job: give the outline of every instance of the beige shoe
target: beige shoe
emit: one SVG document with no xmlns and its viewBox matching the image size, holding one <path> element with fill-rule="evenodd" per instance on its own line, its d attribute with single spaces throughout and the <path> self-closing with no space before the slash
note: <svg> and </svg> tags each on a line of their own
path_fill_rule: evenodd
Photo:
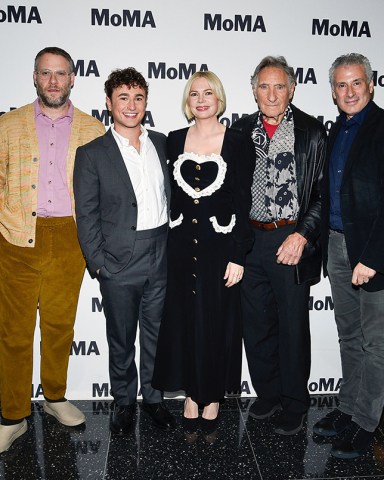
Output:
<svg viewBox="0 0 384 480">
<path fill-rule="evenodd" d="M 12 444 L 16 439 L 22 435 L 27 432 L 27 422 L 24 418 L 22 422 L 14 425 L 0 425 L 0 453 L 1 453 L 9 449 Z"/>
<path fill-rule="evenodd" d="M 45 401 L 43 407 L 45 412 L 50 415 L 54 416 L 58 421 L 64 425 L 69 426 L 76 426 L 81 424 L 85 422 L 85 417 L 83 413 L 76 407 L 67 400 L 63 402 L 51 402 Z"/>
</svg>

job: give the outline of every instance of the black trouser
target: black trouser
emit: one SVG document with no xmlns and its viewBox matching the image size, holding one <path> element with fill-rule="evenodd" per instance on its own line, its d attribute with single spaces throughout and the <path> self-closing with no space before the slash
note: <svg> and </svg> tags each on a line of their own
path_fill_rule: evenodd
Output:
<svg viewBox="0 0 384 480">
<path fill-rule="evenodd" d="M 242 304 L 245 348 L 251 380 L 258 397 L 268 399 L 279 399 L 285 410 L 294 413 L 305 413 L 309 406 L 309 396 L 307 387 L 310 371 L 310 340 L 308 303 L 309 299 L 309 284 L 296 285 L 294 267 L 276 263 L 276 252 L 285 239 L 294 229 L 293 224 L 269 231 L 254 228 L 255 242 L 252 250 L 247 256 L 242 284 Z"/>
</svg>

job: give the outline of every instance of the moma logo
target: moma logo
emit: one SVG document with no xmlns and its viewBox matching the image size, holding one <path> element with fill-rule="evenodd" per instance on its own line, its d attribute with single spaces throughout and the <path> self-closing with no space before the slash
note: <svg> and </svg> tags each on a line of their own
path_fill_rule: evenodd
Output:
<svg viewBox="0 0 384 480">
<path fill-rule="evenodd" d="M 98 383 L 93 383 L 92 386 L 92 397 L 108 397 L 110 394 L 109 388 L 109 384 L 107 383 L 100 384 Z"/>
<path fill-rule="evenodd" d="M 230 31 L 255 32 L 259 30 L 263 32 L 267 32 L 266 31 L 264 20 L 262 16 L 258 16 L 246 15 L 243 16 L 239 15 L 235 15 L 234 18 L 223 18 L 222 14 L 213 14 L 205 13 L 204 16 L 204 30 Z"/>
<path fill-rule="evenodd" d="M 197 64 L 193 64 L 179 63 L 178 66 L 167 66 L 165 62 L 161 62 L 157 64 L 154 62 L 148 62 L 148 78 L 173 79 L 187 79 L 191 76 L 197 71 L 208 71 L 208 67 L 207 64 L 201 64 L 199 69 Z"/>
<path fill-rule="evenodd" d="M 312 396 L 310 399 L 310 406 L 313 407 L 323 408 L 325 407 L 330 408 L 334 408 L 339 406 L 339 401 L 337 395 L 320 395 L 316 396 Z"/>
<path fill-rule="evenodd" d="M 384 75 L 379 75 L 377 71 L 373 71 L 373 81 L 375 86 L 378 86 L 383 87 L 384 85 Z"/>
<path fill-rule="evenodd" d="M 9 111 L 15 110 L 17 107 L 10 107 Z M 0 116 L 6 113 L 8 112 L 2 111 L 0 111 Z"/>
<path fill-rule="evenodd" d="M 220 124 L 221 122 L 224 126 L 229 127 L 234 123 L 241 118 L 245 116 L 247 116 L 247 114 L 241 114 L 241 115 L 237 113 L 232 113 L 232 114 L 229 118 L 228 116 L 220 118 Z"/>
<path fill-rule="evenodd" d="M 320 299 L 315 301 L 313 296 L 310 296 L 309 301 L 309 310 L 318 310 L 316 311 L 323 310 L 334 310 L 334 305 L 331 296 L 325 296 L 324 300 Z"/>
<path fill-rule="evenodd" d="M 81 455 L 90 454 L 97 454 L 99 450 L 101 445 L 101 441 L 99 440 L 76 440 L 78 441 L 71 442 L 74 450 L 75 454 L 83 454 Z"/>
<path fill-rule="evenodd" d="M 92 116 L 102 122 L 106 127 L 110 126 L 113 122 L 113 118 L 106 109 L 100 111 L 100 110 L 96 109 L 92 109 L 91 114 Z M 155 125 L 151 111 L 146 111 L 142 124 L 150 127 L 154 129 Z M 96 298 L 92 298 L 92 313 L 97 311 L 95 310 L 102 311 L 102 302 Z"/>
<path fill-rule="evenodd" d="M 95 60 L 91 60 L 87 61 L 80 59 L 75 62 L 75 75 L 82 77 L 88 77 L 92 75 L 96 77 L 100 77 L 99 71 Z"/>
<path fill-rule="evenodd" d="M 368 21 L 361 21 L 363 22 L 355 21 L 341 20 L 340 24 L 336 23 L 332 24 L 329 19 L 313 19 L 312 26 L 312 35 L 337 36 L 360 37 L 364 36 L 371 37 L 369 25 Z"/>
<path fill-rule="evenodd" d="M 97 344 L 96 341 L 92 341 L 88 342 L 82 341 L 77 342 L 73 341 L 72 344 L 71 348 L 70 355 L 75 355 L 88 356 L 92 354 L 99 355 L 100 355 L 100 352 Z"/>
<path fill-rule="evenodd" d="M 39 12 L 38 8 L 34 6 L 35 7 L 17 6 L 9 5 L 4 9 L 0 9 L 0 23 L 4 22 L 13 23 L 30 23 L 35 22 L 41 25 L 42 21 Z"/>
<path fill-rule="evenodd" d="M 32 384 L 31 389 L 31 398 L 36 398 L 42 397 L 44 396 L 42 386 L 41 384 L 36 385 Z"/>
<path fill-rule="evenodd" d="M 331 120 L 326 120 L 323 118 L 325 117 L 321 115 L 316 117 L 325 127 L 328 134 L 335 122 L 336 121 Z"/>
<path fill-rule="evenodd" d="M 319 381 L 309 383 L 308 388 L 308 389 L 311 393 L 322 392 L 334 392 L 339 391 L 342 379 L 340 377 L 336 382 L 336 378 L 320 378 Z"/>
<path fill-rule="evenodd" d="M 297 67 L 295 73 L 296 80 L 298 84 L 309 84 L 307 83 L 317 84 L 317 81 L 315 73 L 314 68 L 309 68 L 305 69 L 302 67 Z"/>
<path fill-rule="evenodd" d="M 144 28 L 147 27 L 156 28 L 155 20 L 151 11 L 147 11 L 143 12 L 139 10 L 124 10 L 120 13 L 111 13 L 109 9 L 104 9 L 100 10 L 92 7 L 91 12 L 91 25 L 108 26 L 113 26 L 117 27 L 121 26 L 128 27 Z"/>
</svg>

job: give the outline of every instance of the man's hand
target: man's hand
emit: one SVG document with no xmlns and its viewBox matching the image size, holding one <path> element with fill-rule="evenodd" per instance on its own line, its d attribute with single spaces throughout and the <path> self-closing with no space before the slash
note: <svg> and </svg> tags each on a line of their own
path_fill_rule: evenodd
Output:
<svg viewBox="0 0 384 480">
<path fill-rule="evenodd" d="M 307 243 L 307 240 L 299 233 L 295 232 L 295 233 L 289 235 L 282 244 L 279 248 L 276 254 L 277 258 L 277 263 L 281 264 L 290 265 L 297 265 L 303 253 L 304 247 Z"/>
<path fill-rule="evenodd" d="M 371 278 L 373 278 L 376 273 L 376 271 L 366 266 L 359 262 L 356 266 L 353 271 L 352 278 L 352 284 L 358 286 L 368 282 Z"/>
</svg>

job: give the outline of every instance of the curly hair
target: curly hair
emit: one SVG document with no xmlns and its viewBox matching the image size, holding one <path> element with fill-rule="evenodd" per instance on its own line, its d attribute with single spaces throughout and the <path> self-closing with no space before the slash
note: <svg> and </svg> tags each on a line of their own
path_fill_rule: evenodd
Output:
<svg viewBox="0 0 384 480">
<path fill-rule="evenodd" d="M 104 90 L 108 98 L 111 98 L 113 91 L 117 88 L 124 85 L 128 86 L 129 88 L 134 87 L 141 87 L 145 92 L 147 98 L 148 96 L 148 84 L 142 74 L 132 67 L 130 67 L 123 69 L 117 69 L 112 71 L 104 85 Z"/>
</svg>

